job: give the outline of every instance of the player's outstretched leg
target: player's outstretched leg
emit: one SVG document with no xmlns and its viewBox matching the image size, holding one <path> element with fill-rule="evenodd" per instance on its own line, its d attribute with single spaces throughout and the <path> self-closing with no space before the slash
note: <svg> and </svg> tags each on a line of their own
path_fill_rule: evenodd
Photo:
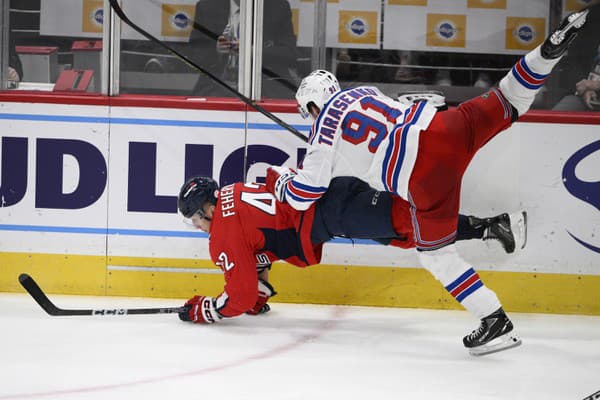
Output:
<svg viewBox="0 0 600 400">
<path fill-rule="evenodd" d="M 481 323 L 478 329 L 463 338 L 464 345 L 468 348 L 471 355 L 479 356 L 493 353 L 511 348 L 516 347 L 522 344 L 521 340 L 513 331 L 513 324 L 501 307 L 499 309 L 487 316 L 481 319 Z"/>
<path fill-rule="evenodd" d="M 508 74 L 500 81 L 499 88 L 503 95 L 518 112 L 519 116 L 524 114 L 532 104 L 536 94 L 543 85 L 553 68 L 564 54 L 569 45 L 586 22 L 588 10 L 573 13 L 566 17 L 560 25 L 542 44 L 519 60 Z"/>
</svg>

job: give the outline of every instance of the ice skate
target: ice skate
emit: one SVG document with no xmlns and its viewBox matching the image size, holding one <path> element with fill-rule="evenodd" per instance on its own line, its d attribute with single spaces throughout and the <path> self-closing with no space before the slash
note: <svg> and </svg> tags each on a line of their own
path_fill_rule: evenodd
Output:
<svg viewBox="0 0 600 400">
<path fill-rule="evenodd" d="M 565 53 L 570 43 L 574 40 L 577 35 L 577 32 L 582 28 L 586 21 L 588 10 L 582 10 L 568 15 L 561 23 L 558 29 L 555 30 L 544 42 L 541 47 L 541 53 L 543 57 L 548 60 L 559 58 L 561 56 Z"/>
<path fill-rule="evenodd" d="M 476 356 L 481 356 L 509 349 L 521 345 L 522 341 L 513 331 L 513 325 L 501 307 L 497 311 L 482 319 L 479 328 L 463 338 L 463 343 L 465 347 L 469 348 L 469 354 Z"/>
<path fill-rule="evenodd" d="M 492 218 L 486 219 L 487 226 L 484 232 L 484 240 L 494 239 L 499 241 L 506 253 L 513 253 L 517 249 L 524 249 L 527 239 L 527 214 L 524 210 L 519 212 L 510 214 L 505 213 Z"/>
<path fill-rule="evenodd" d="M 415 104 L 420 101 L 426 101 L 435 107 L 440 111 L 448 109 L 445 98 L 444 92 L 433 90 L 426 91 L 413 91 L 401 92 L 398 96 L 398 101 L 402 104 L 409 107 Z"/>
</svg>

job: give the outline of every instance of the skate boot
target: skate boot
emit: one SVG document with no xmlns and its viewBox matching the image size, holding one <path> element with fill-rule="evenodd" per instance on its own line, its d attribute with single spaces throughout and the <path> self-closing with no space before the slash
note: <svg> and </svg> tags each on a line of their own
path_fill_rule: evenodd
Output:
<svg viewBox="0 0 600 400">
<path fill-rule="evenodd" d="M 585 24 L 587 15 L 589 11 L 586 9 L 569 15 L 562 21 L 558 29 L 555 30 L 544 42 L 541 47 L 541 51 L 542 57 L 548 60 L 559 58 L 561 56 L 565 53 L 570 43 L 574 40 L 577 35 L 577 33 L 583 26 Z"/>
<path fill-rule="evenodd" d="M 478 356 L 494 353 L 516 347 L 522 344 L 521 339 L 513 333 L 513 325 L 501 307 L 493 313 L 482 319 L 479 328 L 463 338 L 463 345 L 468 348 L 471 355 Z"/>
<path fill-rule="evenodd" d="M 527 213 L 524 211 L 510 214 L 505 213 L 492 218 L 485 219 L 484 222 L 487 226 L 484 232 L 483 240 L 495 239 L 499 241 L 506 252 L 510 254 L 514 252 L 516 248 L 521 249 L 525 247 L 527 239 Z"/>
</svg>

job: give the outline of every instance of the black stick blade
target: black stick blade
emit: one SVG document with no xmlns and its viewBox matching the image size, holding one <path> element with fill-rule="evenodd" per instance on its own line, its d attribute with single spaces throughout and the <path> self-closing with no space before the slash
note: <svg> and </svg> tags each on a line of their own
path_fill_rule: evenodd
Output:
<svg viewBox="0 0 600 400">
<path fill-rule="evenodd" d="M 51 316 L 73 316 L 96 315 L 106 316 L 113 315 L 115 316 L 137 314 L 169 314 L 174 313 L 187 312 L 188 308 L 186 306 L 182 307 L 143 308 L 129 309 L 62 309 L 55 306 L 30 275 L 23 273 L 19 275 L 19 282 L 37 303 Z"/>
<path fill-rule="evenodd" d="M 55 306 L 42 290 L 32 277 L 27 274 L 23 273 L 19 277 L 19 282 L 31 296 L 48 314 L 53 316 L 70 315 L 91 315 L 91 310 L 70 310 L 78 312 L 75 314 L 66 310 L 62 310 Z"/>
</svg>

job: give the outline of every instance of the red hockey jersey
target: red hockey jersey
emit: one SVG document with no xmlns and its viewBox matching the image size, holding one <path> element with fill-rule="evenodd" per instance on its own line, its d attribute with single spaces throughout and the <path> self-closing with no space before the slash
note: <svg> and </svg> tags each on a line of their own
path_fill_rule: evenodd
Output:
<svg viewBox="0 0 600 400">
<path fill-rule="evenodd" d="M 258 294 L 258 279 L 257 268 L 264 267 L 277 260 L 283 260 L 297 266 L 302 267 L 319 263 L 322 255 L 322 244 L 313 246 L 310 238 L 314 212 L 314 207 L 304 212 L 297 211 L 287 204 L 277 202 L 272 194 L 267 191 L 264 185 L 235 183 L 224 187 L 220 190 L 209 233 L 209 248 L 212 261 L 223 270 L 226 284 L 224 290 L 216 299 L 217 310 L 223 317 L 234 317 L 247 311 L 255 304 Z"/>
</svg>

